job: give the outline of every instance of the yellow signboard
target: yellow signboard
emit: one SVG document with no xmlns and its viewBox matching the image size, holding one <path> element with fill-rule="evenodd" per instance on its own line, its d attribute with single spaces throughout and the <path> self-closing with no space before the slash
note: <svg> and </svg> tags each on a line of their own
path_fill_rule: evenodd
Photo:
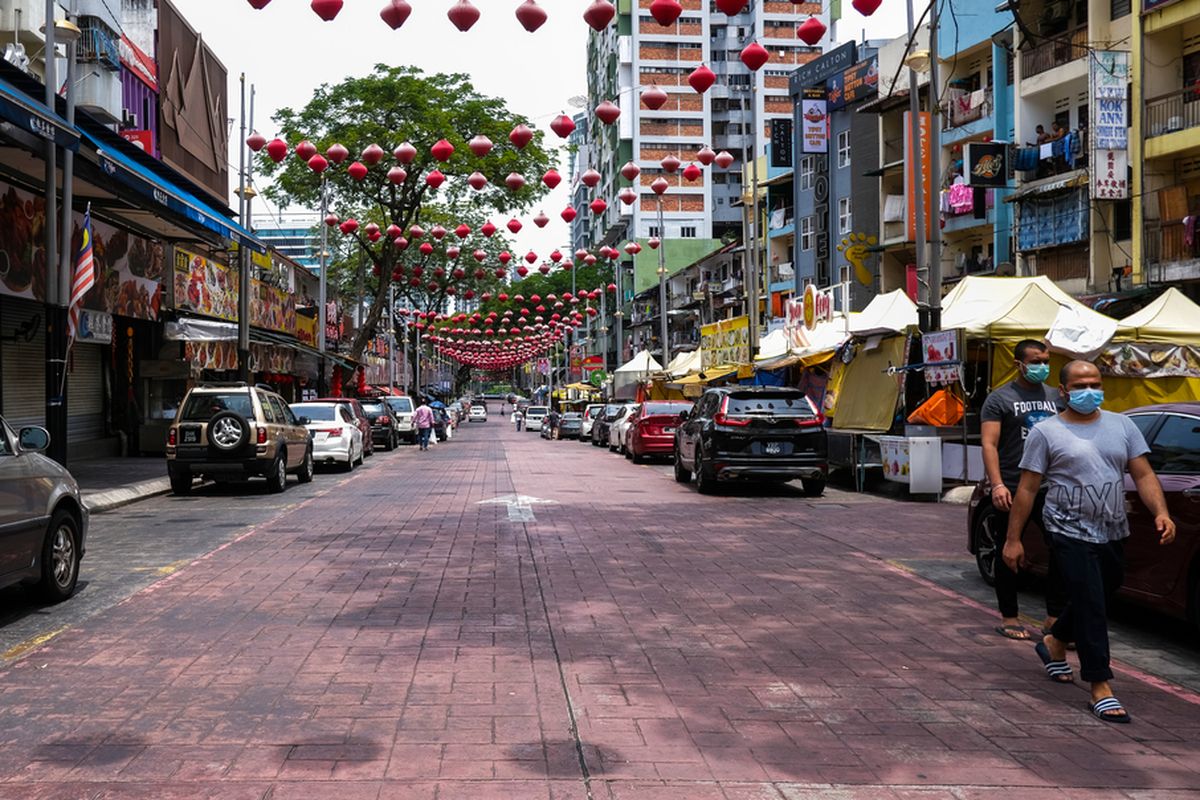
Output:
<svg viewBox="0 0 1200 800">
<path fill-rule="evenodd" d="M 702 369 L 724 364 L 734 365 L 751 363 L 749 348 L 749 321 L 745 315 L 701 326 Z"/>
</svg>

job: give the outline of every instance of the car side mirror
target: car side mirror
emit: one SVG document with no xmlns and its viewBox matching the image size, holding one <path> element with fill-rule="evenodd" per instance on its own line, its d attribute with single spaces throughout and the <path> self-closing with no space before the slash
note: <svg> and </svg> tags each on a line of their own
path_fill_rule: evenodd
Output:
<svg viewBox="0 0 1200 800">
<path fill-rule="evenodd" d="M 297 424 L 302 426 L 306 426 L 312 423 L 310 418 L 305 416 L 297 417 Z"/>
<path fill-rule="evenodd" d="M 50 441 L 50 436 L 47 430 L 41 427 L 35 426 L 23 427 L 19 432 L 19 446 L 22 451 L 37 452 L 45 451 L 49 447 Z"/>
<path fill-rule="evenodd" d="M 689 416 L 689 411 L 685 409 L 679 412 L 678 418 L 680 422 L 686 421 Z"/>
</svg>

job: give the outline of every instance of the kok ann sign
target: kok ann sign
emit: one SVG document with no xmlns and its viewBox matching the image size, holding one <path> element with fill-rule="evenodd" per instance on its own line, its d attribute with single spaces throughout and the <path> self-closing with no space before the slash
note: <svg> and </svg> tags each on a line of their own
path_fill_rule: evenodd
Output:
<svg viewBox="0 0 1200 800">
<path fill-rule="evenodd" d="M 802 303 L 802 319 L 804 327 L 810 330 L 814 330 L 818 323 L 832 320 L 833 314 L 833 305 L 831 293 L 819 290 L 814 284 L 809 284 L 805 290 Z"/>
<path fill-rule="evenodd" d="M 966 144 L 965 149 L 967 184 L 973 187 L 1002 188 L 1007 187 L 1009 166 L 1007 144 L 991 142 L 983 143 L 974 142 Z"/>
<path fill-rule="evenodd" d="M 1129 197 L 1128 175 L 1128 154 L 1126 150 L 1098 150 L 1093 153 L 1095 166 L 1091 183 L 1091 195 L 1092 199 L 1123 200 Z"/>
<path fill-rule="evenodd" d="M 925 235 L 927 240 L 933 224 L 937 224 L 936 205 L 936 194 L 932 191 L 931 158 L 931 121 L 929 112 L 919 112 L 918 117 L 919 140 L 915 145 L 912 139 L 912 129 L 911 112 L 905 111 L 903 117 L 904 139 L 904 149 L 906 164 L 904 175 L 905 181 L 907 240 L 917 241 L 916 214 L 919 198 L 923 198 L 927 201 Z M 921 171 L 919 177 L 914 173 L 913 166 L 920 155 Z"/>
<path fill-rule="evenodd" d="M 1092 117 L 1090 130 L 1092 150 L 1126 150 L 1128 146 L 1128 128 L 1127 89 L 1129 81 L 1129 53 L 1120 51 L 1095 51 L 1090 59 L 1089 84 L 1091 99 Z"/>
<path fill-rule="evenodd" d="M 801 127 L 802 149 L 804 153 L 826 153 L 828 148 L 828 124 L 827 105 L 825 99 L 803 99 L 801 103 L 801 112 L 800 121 Z"/>
</svg>

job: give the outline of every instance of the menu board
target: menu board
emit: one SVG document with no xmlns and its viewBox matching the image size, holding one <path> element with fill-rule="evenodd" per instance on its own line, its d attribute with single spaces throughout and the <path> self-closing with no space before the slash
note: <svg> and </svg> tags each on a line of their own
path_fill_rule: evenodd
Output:
<svg viewBox="0 0 1200 800">
<path fill-rule="evenodd" d="M 182 249 L 177 248 L 175 252 L 174 287 L 175 308 L 228 321 L 237 321 L 238 273 L 234 268 Z"/>
</svg>

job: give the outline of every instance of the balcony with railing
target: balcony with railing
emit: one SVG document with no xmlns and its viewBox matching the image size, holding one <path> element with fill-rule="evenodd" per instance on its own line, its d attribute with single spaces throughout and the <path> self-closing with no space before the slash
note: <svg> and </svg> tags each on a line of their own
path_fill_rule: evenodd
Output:
<svg viewBox="0 0 1200 800">
<path fill-rule="evenodd" d="M 1145 108 L 1145 134 L 1148 139 L 1200 126 L 1200 85 L 1194 85 L 1146 100 Z"/>
<path fill-rule="evenodd" d="M 1183 280 L 1200 276 L 1200 237 L 1196 231 L 1194 223 L 1186 224 L 1182 221 L 1167 222 L 1147 221 L 1144 232 L 1144 258 L 1149 278 L 1154 281 Z"/>
<path fill-rule="evenodd" d="M 1020 74 L 1022 79 L 1027 79 L 1085 57 L 1088 52 L 1087 33 L 1087 25 L 1085 24 L 1059 34 L 1049 35 L 1034 47 L 1020 51 Z"/>
<path fill-rule="evenodd" d="M 82 35 L 79 41 L 78 59 L 82 62 L 96 62 L 110 70 L 118 70 L 120 66 L 120 45 L 118 35 L 97 17 L 82 16 L 79 21 Z"/>
</svg>

